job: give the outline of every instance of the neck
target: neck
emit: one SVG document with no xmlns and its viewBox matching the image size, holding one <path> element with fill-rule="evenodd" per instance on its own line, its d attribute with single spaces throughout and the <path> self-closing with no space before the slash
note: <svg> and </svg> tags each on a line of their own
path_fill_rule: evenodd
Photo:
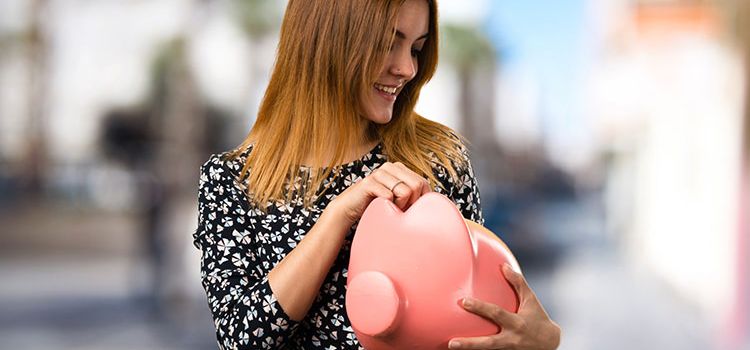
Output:
<svg viewBox="0 0 750 350">
<path fill-rule="evenodd" d="M 359 159 L 377 145 L 380 140 L 371 128 L 371 121 L 362 118 L 362 122 L 358 133 L 359 137 L 357 137 L 355 143 L 349 147 L 349 150 L 346 157 L 344 158 L 343 163 L 348 163 L 353 161 Z"/>
<path fill-rule="evenodd" d="M 376 134 L 371 131 L 370 124 L 371 122 L 364 119 L 357 133 L 359 135 L 354 142 L 354 144 L 348 145 L 345 156 L 340 163 L 345 164 L 360 159 L 368 152 L 377 145 L 380 141 Z M 302 164 L 308 166 L 314 166 L 315 161 L 312 155 L 308 155 L 303 160 Z M 326 157 L 332 157 L 334 150 L 328 150 Z M 332 164 L 325 164 L 326 168 Z"/>
</svg>

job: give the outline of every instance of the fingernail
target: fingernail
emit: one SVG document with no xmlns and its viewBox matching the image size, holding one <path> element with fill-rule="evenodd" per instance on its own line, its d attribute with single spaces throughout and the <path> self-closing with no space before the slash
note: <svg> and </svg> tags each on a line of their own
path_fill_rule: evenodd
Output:
<svg viewBox="0 0 750 350">
<path fill-rule="evenodd" d="M 449 343 L 449 348 L 454 349 L 459 348 L 461 346 L 460 342 L 459 342 L 455 340 L 451 340 Z"/>
<path fill-rule="evenodd" d="M 468 307 L 472 306 L 473 302 L 470 298 L 466 297 L 468 298 L 463 298 L 463 300 L 462 302 L 464 307 Z"/>
</svg>

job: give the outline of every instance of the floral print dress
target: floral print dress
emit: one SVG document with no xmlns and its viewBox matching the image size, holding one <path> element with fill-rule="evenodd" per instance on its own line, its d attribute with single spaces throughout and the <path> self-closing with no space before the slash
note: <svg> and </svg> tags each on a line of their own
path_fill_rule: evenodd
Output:
<svg viewBox="0 0 750 350">
<path fill-rule="evenodd" d="M 300 203 L 278 203 L 269 207 L 266 213 L 250 208 L 243 184 L 238 182 L 238 176 L 246 158 L 252 150 L 251 146 L 234 159 L 225 159 L 226 153 L 214 155 L 201 167 L 198 203 L 199 212 L 197 229 L 193 235 L 195 246 L 201 250 L 201 279 L 214 320 L 219 349 L 361 349 L 345 310 L 345 298 L 347 271 L 354 226 L 350 231 L 310 310 L 304 319 L 298 322 L 290 319 L 277 302 L 268 283 L 268 273 L 304 238 L 330 201 L 350 186 L 362 179 L 387 161 L 381 143 L 359 160 L 338 166 L 340 176 L 327 179 L 332 188 L 311 207 L 306 208 Z M 436 186 L 434 190 L 447 196 L 454 202 L 465 217 L 483 225 L 478 188 L 466 149 L 462 149 L 466 166 L 457 168 L 459 181 L 455 183 L 444 167 L 433 161 L 433 170 L 442 186 Z M 305 172 L 306 168 L 300 168 L 300 175 Z"/>
</svg>

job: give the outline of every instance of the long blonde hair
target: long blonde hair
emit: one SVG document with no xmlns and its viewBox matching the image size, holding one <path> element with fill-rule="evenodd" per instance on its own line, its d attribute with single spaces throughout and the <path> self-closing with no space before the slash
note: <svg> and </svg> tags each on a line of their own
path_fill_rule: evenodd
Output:
<svg viewBox="0 0 750 350">
<path fill-rule="evenodd" d="M 290 201 L 301 198 L 309 206 L 317 195 L 324 192 L 323 181 L 337 170 L 333 167 L 317 169 L 307 174 L 310 186 L 290 186 L 300 174 L 300 167 L 305 157 L 315 160 L 315 164 L 340 164 L 344 159 L 348 147 L 357 143 L 358 131 L 362 121 L 360 98 L 370 89 L 380 73 L 394 37 L 398 12 L 405 0 L 289 0 L 282 25 L 275 65 L 254 126 L 245 140 L 229 157 L 236 157 L 252 145 L 252 149 L 240 174 L 240 181 L 247 181 L 248 198 L 261 208 L 271 201 Z M 435 74 L 438 58 L 437 0 L 426 0 L 429 4 L 429 35 L 418 58 L 419 69 L 416 76 L 403 89 L 396 100 L 391 121 L 384 125 L 370 124 L 371 131 L 382 140 L 383 150 L 389 161 L 402 163 L 430 181 L 432 186 L 439 185 L 431 163 L 435 159 L 446 168 L 451 176 L 456 177 L 455 165 L 463 164 L 460 152 L 463 140 L 446 127 L 416 114 L 414 108 L 422 87 Z"/>
</svg>

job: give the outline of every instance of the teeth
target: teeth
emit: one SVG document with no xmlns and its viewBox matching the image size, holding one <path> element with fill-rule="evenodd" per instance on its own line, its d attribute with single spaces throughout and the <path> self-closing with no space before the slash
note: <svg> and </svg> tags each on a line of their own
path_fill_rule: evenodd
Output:
<svg viewBox="0 0 750 350">
<path fill-rule="evenodd" d="M 381 91 L 391 94 L 395 94 L 398 89 L 398 87 L 389 87 L 379 84 L 375 83 L 377 84 L 374 84 L 375 88 Z"/>
</svg>

